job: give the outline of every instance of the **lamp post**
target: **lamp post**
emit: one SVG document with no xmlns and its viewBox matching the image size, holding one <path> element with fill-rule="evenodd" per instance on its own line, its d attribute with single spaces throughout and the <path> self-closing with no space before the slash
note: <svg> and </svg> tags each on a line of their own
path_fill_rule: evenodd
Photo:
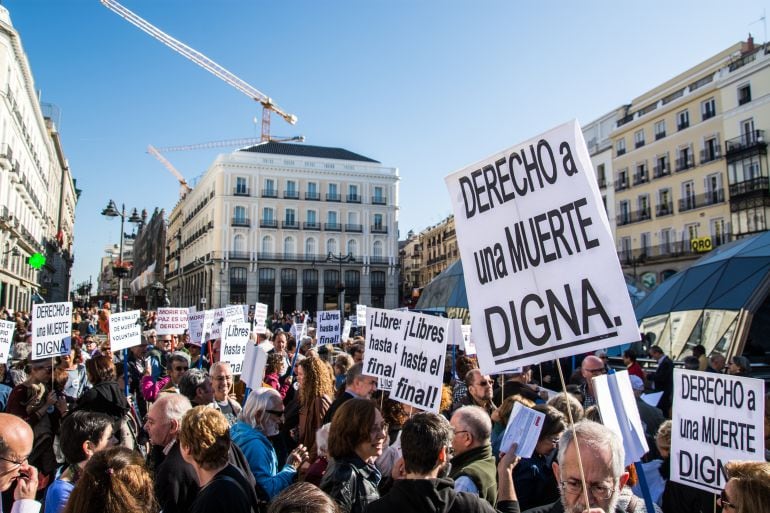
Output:
<svg viewBox="0 0 770 513">
<path fill-rule="evenodd" d="M 219 275 L 220 276 L 219 283 L 219 299 L 218 308 L 222 308 L 222 295 L 223 281 L 225 273 L 224 267 L 222 262 L 220 262 L 220 266 Z"/>
<path fill-rule="evenodd" d="M 339 267 L 338 276 L 339 279 L 337 288 L 338 300 L 338 307 L 340 311 L 340 335 L 342 332 L 342 328 L 344 316 L 344 311 L 343 296 L 345 288 L 342 272 L 342 263 L 350 263 L 355 261 L 355 257 L 350 253 L 346 255 L 339 254 L 335 256 L 332 252 L 328 252 L 326 259 L 326 262 L 333 263 L 337 263 Z"/>
</svg>

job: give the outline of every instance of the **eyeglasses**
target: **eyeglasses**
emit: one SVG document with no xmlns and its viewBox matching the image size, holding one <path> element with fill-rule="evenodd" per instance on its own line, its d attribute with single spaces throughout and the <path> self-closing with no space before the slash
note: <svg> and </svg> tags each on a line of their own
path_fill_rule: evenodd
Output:
<svg viewBox="0 0 770 513">
<path fill-rule="evenodd" d="M 494 384 L 494 381 L 492 380 L 481 380 L 475 385 L 480 386 L 490 386 Z"/>
<path fill-rule="evenodd" d="M 36 371 L 43 370 L 50 372 L 52 371 L 52 366 L 38 366 L 31 368 Z"/>
<path fill-rule="evenodd" d="M 15 460 L 7 458 L 0 456 L 0 460 L 8 462 L 12 464 L 16 467 L 18 467 L 28 462 L 29 455 L 20 460 Z"/>
<path fill-rule="evenodd" d="M 284 410 L 265 410 L 266 413 L 274 415 L 280 418 L 281 417 L 283 417 L 285 413 Z"/>
<path fill-rule="evenodd" d="M 596 484 L 591 484 L 589 487 L 589 491 L 594 498 L 601 500 L 608 500 L 615 492 L 615 487 Z M 565 481 L 561 481 L 562 490 L 572 495 L 579 495 L 583 490 L 583 486 L 581 481 L 572 479 Z"/>
<path fill-rule="evenodd" d="M 370 430 L 370 434 L 373 438 L 374 437 L 381 433 L 387 433 L 390 425 L 384 422 L 381 424 L 374 424 Z"/>
<path fill-rule="evenodd" d="M 733 509 L 737 509 L 737 507 L 731 502 L 727 500 L 727 496 L 724 490 L 722 490 L 719 497 L 718 498 L 719 506 L 724 509 L 726 508 Z"/>
<path fill-rule="evenodd" d="M 183 372 L 188 370 L 190 368 L 188 367 L 173 367 L 173 370 L 177 372 Z"/>
<path fill-rule="evenodd" d="M 607 373 L 607 372 L 606 368 L 602 367 L 603 368 L 595 369 L 584 369 L 584 371 L 592 375 L 602 375 Z"/>
<path fill-rule="evenodd" d="M 461 433 L 467 433 L 470 431 L 466 430 L 456 430 L 455 432 L 454 430 L 453 436 L 455 436 Z"/>
</svg>

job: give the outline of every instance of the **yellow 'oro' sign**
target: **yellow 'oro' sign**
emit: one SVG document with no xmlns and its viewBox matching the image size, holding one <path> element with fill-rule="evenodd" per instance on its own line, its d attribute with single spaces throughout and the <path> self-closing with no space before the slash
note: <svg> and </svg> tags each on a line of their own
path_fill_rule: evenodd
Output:
<svg viewBox="0 0 770 513">
<path fill-rule="evenodd" d="M 692 238 L 690 242 L 692 251 L 697 253 L 710 251 L 713 249 L 713 245 L 711 237 L 707 236 L 703 237 Z"/>
</svg>

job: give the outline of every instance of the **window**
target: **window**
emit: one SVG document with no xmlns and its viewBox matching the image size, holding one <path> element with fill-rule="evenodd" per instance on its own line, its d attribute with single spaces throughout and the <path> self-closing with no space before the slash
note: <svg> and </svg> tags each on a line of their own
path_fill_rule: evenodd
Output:
<svg viewBox="0 0 770 513">
<path fill-rule="evenodd" d="M 358 212 L 353 211 L 349 211 L 348 214 L 347 219 L 347 223 L 350 224 L 357 224 L 358 218 Z"/>
<path fill-rule="evenodd" d="M 690 241 L 693 239 L 698 238 L 698 223 L 692 223 L 694 224 L 689 224 L 685 226 L 684 231 L 685 240 Z"/>
<path fill-rule="evenodd" d="M 597 179 L 597 180 L 599 187 L 605 187 L 606 185 L 606 178 L 605 165 L 603 164 L 599 164 L 596 169 Z"/>
<path fill-rule="evenodd" d="M 650 219 L 649 195 L 647 194 L 643 194 L 638 197 L 639 219 L 640 220 Z"/>
<path fill-rule="evenodd" d="M 665 256 L 672 253 L 672 247 L 674 240 L 674 231 L 670 228 L 666 228 L 661 230 L 660 234 L 661 246 L 661 254 Z"/>
<path fill-rule="evenodd" d="M 245 237 L 239 233 L 238 235 L 234 236 L 233 241 L 233 251 L 237 253 L 244 252 L 245 250 Z"/>
<path fill-rule="evenodd" d="M 335 211 L 328 211 L 327 214 L 327 223 L 332 224 L 337 224 L 337 212 Z"/>
<path fill-rule="evenodd" d="M 295 241 L 294 237 L 288 237 L 284 239 L 284 253 L 285 257 L 291 257 L 295 252 Z"/>
<path fill-rule="evenodd" d="M 314 238 L 310 238 L 306 240 L 305 245 L 305 252 L 306 256 L 311 256 L 315 254 L 316 252 L 316 239 Z"/>
<path fill-rule="evenodd" d="M 704 140 L 704 149 L 702 150 L 701 161 L 703 163 L 710 162 L 720 158 L 720 147 L 718 141 L 716 137 L 712 137 Z"/>
<path fill-rule="evenodd" d="M 706 193 L 706 204 L 714 204 L 722 202 L 724 199 L 724 192 L 722 188 L 722 177 L 721 173 L 713 173 L 704 178 L 704 186 Z"/>
<path fill-rule="evenodd" d="M 336 196 L 337 194 L 337 184 L 333 183 L 330 183 L 328 186 L 328 191 L 330 195 L 332 195 Z"/>
<path fill-rule="evenodd" d="M 685 110 L 677 113 L 677 126 L 678 130 L 683 130 L 689 127 L 689 110 Z"/>
<path fill-rule="evenodd" d="M 710 220 L 710 234 L 713 240 L 714 246 L 718 246 L 723 244 L 728 241 L 726 231 L 724 219 L 720 218 Z"/>
<path fill-rule="evenodd" d="M 264 207 L 263 210 L 263 215 L 262 217 L 263 221 L 272 222 L 274 219 L 274 212 L 273 208 L 269 207 Z"/>
<path fill-rule="evenodd" d="M 314 210 L 308 210 L 306 213 L 306 220 L 309 225 L 315 225 L 316 223 L 316 211 Z"/>
<path fill-rule="evenodd" d="M 318 191 L 318 187 L 317 183 L 313 182 L 308 182 L 307 186 L 307 190 L 305 194 L 305 200 L 320 200 L 320 195 Z"/>
<path fill-rule="evenodd" d="M 694 161 L 691 148 L 689 146 L 685 146 L 678 150 L 678 156 L 676 164 L 676 170 L 680 171 L 688 169 L 694 166 Z"/>
<path fill-rule="evenodd" d="M 635 148 L 639 148 L 643 146 L 644 146 L 645 142 L 644 130 L 640 129 L 634 133 L 634 136 Z"/>
<path fill-rule="evenodd" d="M 629 224 L 630 220 L 630 205 L 628 200 L 621 200 L 619 203 L 618 225 L 624 225 Z"/>
<path fill-rule="evenodd" d="M 615 188 L 616 191 L 624 190 L 624 189 L 628 188 L 629 184 L 628 175 L 628 170 L 629 169 L 625 168 L 618 171 L 618 179 Z"/>
<path fill-rule="evenodd" d="M 299 199 L 299 193 L 297 189 L 297 185 L 295 181 L 289 179 L 286 183 L 286 189 L 284 197 L 290 199 Z"/>
<path fill-rule="evenodd" d="M 238 223 L 242 224 L 245 222 L 246 216 L 245 211 L 246 213 L 245 207 L 241 206 L 236 206 L 234 210 L 234 221 Z"/>
<path fill-rule="evenodd" d="M 641 255 L 645 256 L 649 255 L 649 252 L 651 244 L 651 234 L 648 232 L 644 232 L 640 234 L 640 243 Z"/>
<path fill-rule="evenodd" d="M 337 254 L 337 240 L 333 238 L 328 240 L 327 241 L 327 253 Z"/>
<path fill-rule="evenodd" d="M 348 241 L 347 246 L 347 253 L 353 256 L 356 256 L 357 252 L 357 241 L 352 239 Z"/>
<path fill-rule="evenodd" d="M 714 98 L 709 98 L 701 103 L 701 108 L 702 120 L 704 121 L 713 117 L 716 115 L 715 100 Z"/>
<path fill-rule="evenodd" d="M 671 190 L 672 189 L 668 188 L 658 190 L 658 204 L 656 214 L 658 216 L 662 216 L 669 215 L 673 214 L 673 206 L 671 200 Z"/>
<path fill-rule="evenodd" d="M 616 156 L 620 156 L 624 154 L 625 154 L 626 150 L 625 139 L 621 138 L 617 140 L 616 145 Z"/>
<path fill-rule="evenodd" d="M 373 204 L 385 205 L 386 200 L 383 193 L 383 188 L 380 186 L 375 186 L 373 192 L 373 196 L 372 200 Z"/>
<path fill-rule="evenodd" d="M 273 251 L 273 238 L 270 236 L 264 236 L 261 241 L 261 252 L 266 253 L 272 253 Z"/>
<path fill-rule="evenodd" d="M 647 169 L 647 165 L 646 161 L 641 163 L 637 164 L 636 171 L 634 178 L 634 185 L 645 183 L 649 181 Z"/>
<path fill-rule="evenodd" d="M 655 139 L 658 140 L 664 138 L 666 134 L 666 129 L 665 120 L 660 120 L 655 123 L 654 127 Z"/>
<path fill-rule="evenodd" d="M 622 237 L 620 243 L 622 257 L 628 264 L 632 259 L 632 243 L 630 237 Z"/>
<path fill-rule="evenodd" d="M 317 183 L 313 182 L 309 182 L 307 185 L 307 189 L 309 193 L 317 193 Z"/>
<path fill-rule="evenodd" d="M 668 159 L 668 154 L 664 154 L 657 157 L 656 165 L 654 171 L 654 177 L 659 178 L 670 174 Z"/>
<path fill-rule="evenodd" d="M 295 209 L 291 208 L 287 208 L 285 211 L 285 223 L 288 225 L 295 225 L 296 223 L 296 216 Z"/>
<path fill-rule="evenodd" d="M 694 183 L 691 181 L 687 181 L 682 184 L 682 199 L 680 203 L 680 211 L 689 210 L 695 208 L 695 198 Z"/>
<path fill-rule="evenodd" d="M 382 214 L 374 214 L 373 218 L 374 222 L 374 228 L 377 229 L 382 229 L 383 227 L 383 218 Z"/>
<path fill-rule="evenodd" d="M 358 186 L 354 184 L 350 184 L 348 187 L 348 194 L 347 201 L 350 202 L 359 202 L 360 198 L 358 194 Z"/>
<path fill-rule="evenodd" d="M 276 191 L 274 179 L 265 179 L 265 185 L 264 185 L 266 192 L 270 193 L 274 193 Z"/>
<path fill-rule="evenodd" d="M 336 183 L 329 183 L 328 186 L 328 191 L 326 199 L 328 201 L 339 201 L 341 200 L 340 196 L 338 192 L 338 187 Z"/>
<path fill-rule="evenodd" d="M 739 86 L 737 91 L 738 95 L 738 104 L 743 105 L 751 101 L 751 93 L 750 84 L 744 84 L 746 85 Z"/>
<path fill-rule="evenodd" d="M 237 177 L 236 180 L 236 192 L 235 190 L 236 195 L 248 195 L 247 182 L 245 177 Z"/>
<path fill-rule="evenodd" d="M 373 257 L 377 258 L 381 258 L 383 255 L 383 245 L 381 241 L 375 241 L 373 245 L 373 251 L 372 253 Z"/>
</svg>

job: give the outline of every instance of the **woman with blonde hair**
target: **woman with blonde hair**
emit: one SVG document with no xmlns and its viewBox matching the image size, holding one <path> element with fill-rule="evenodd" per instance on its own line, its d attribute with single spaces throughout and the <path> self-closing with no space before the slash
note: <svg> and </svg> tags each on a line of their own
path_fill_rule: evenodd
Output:
<svg viewBox="0 0 770 513">
<path fill-rule="evenodd" d="M 310 462 L 314 461 L 317 456 L 316 432 L 322 425 L 322 421 L 333 400 L 334 392 L 334 385 L 327 363 L 317 357 L 309 357 L 297 363 L 296 377 L 299 388 L 299 411 L 298 442 L 309 449 Z"/>
<path fill-rule="evenodd" d="M 154 486 L 152 478 L 140 454 L 123 447 L 113 447 L 94 454 L 86 465 L 70 496 L 63 513 L 158 513 L 159 507 L 154 495 Z"/>
<path fill-rule="evenodd" d="M 770 501 L 770 463 L 753 461 L 730 461 L 725 466 L 728 481 L 718 500 L 719 505 L 723 512 L 752 513 L 766 512 Z"/>
</svg>

